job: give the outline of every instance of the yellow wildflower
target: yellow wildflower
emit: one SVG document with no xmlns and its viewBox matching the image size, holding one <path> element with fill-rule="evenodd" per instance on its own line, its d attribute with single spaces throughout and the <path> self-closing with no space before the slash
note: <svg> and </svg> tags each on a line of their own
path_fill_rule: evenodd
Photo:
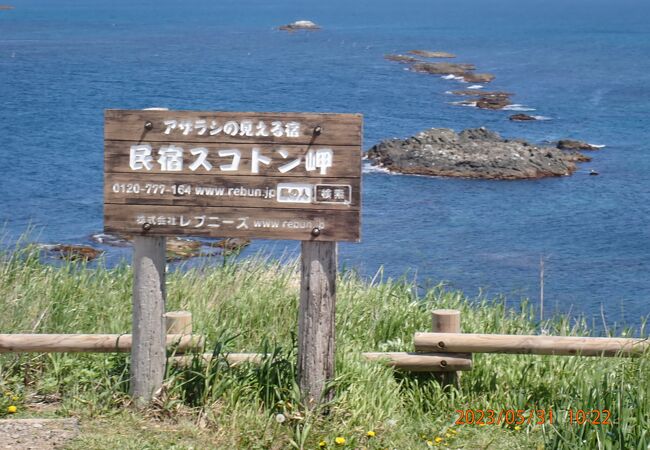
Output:
<svg viewBox="0 0 650 450">
<path fill-rule="evenodd" d="M 436 438 L 434 439 L 436 443 L 439 443 L 443 441 L 444 439 L 442 437 L 436 436 L 438 437 L 434 437 Z"/>
<path fill-rule="evenodd" d="M 449 429 L 449 433 L 454 434 L 454 435 L 458 433 L 457 432 L 455 429 L 451 428 Z"/>
<path fill-rule="evenodd" d="M 320 441 L 319 443 L 319 447 L 321 447 L 322 448 L 327 446 L 327 443 L 324 441 Z"/>
<path fill-rule="evenodd" d="M 13 405 L 11 405 L 7 408 L 7 412 L 11 414 L 18 412 L 17 411 L 17 407 Z"/>
<path fill-rule="evenodd" d="M 376 435 L 375 431 L 371 430 L 366 433 L 367 437 L 375 437 Z"/>
<path fill-rule="evenodd" d="M 446 438 L 450 438 L 452 435 L 450 433 L 446 433 L 445 436 Z"/>
<path fill-rule="evenodd" d="M 18 402 L 19 398 L 18 396 L 14 396 L 13 398 L 12 396 L 12 401 L 16 402 L 17 400 Z"/>
<path fill-rule="evenodd" d="M 340 437 L 340 436 L 335 438 L 335 443 L 338 445 L 344 445 L 346 443 L 346 439 L 344 437 Z"/>
<path fill-rule="evenodd" d="M 479 426 L 481 427 L 486 426 L 486 423 L 480 423 Z"/>
<path fill-rule="evenodd" d="M 518 431 L 521 430 L 521 426 L 518 425 L 513 428 Z"/>
</svg>

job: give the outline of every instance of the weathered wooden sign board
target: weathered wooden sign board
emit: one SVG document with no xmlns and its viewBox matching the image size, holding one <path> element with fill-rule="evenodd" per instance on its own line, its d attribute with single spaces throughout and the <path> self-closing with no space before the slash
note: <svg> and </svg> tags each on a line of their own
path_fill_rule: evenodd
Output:
<svg viewBox="0 0 650 450">
<path fill-rule="evenodd" d="M 105 115 L 104 227 L 107 232 L 157 236 L 184 235 L 325 241 L 360 241 L 361 177 L 361 145 L 362 119 L 360 115 L 346 114 L 204 112 L 145 110 L 106 110 Z"/>
<path fill-rule="evenodd" d="M 350 114 L 262 113 L 201 112 L 156 110 L 106 110 L 105 115 L 105 156 L 104 223 L 105 232 L 134 234 L 133 343 L 131 354 L 131 395 L 139 402 L 149 402 L 162 385 L 166 362 L 164 321 L 165 301 L 165 236 L 187 235 L 301 240 L 301 282 L 298 327 L 298 351 L 297 374 L 299 383 L 308 405 L 322 402 L 326 384 L 334 378 L 334 328 L 336 289 L 337 241 L 360 241 L 362 116 Z"/>
</svg>

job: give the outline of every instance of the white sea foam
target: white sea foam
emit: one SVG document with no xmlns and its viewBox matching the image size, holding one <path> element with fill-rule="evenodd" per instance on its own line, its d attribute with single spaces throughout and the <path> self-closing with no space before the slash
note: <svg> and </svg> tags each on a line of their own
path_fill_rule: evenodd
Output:
<svg viewBox="0 0 650 450">
<path fill-rule="evenodd" d="M 368 162 L 364 162 L 362 168 L 362 173 L 378 173 L 391 174 L 391 173 L 387 168 L 380 166 L 375 166 Z"/>
<path fill-rule="evenodd" d="M 475 101 L 470 101 L 464 100 L 462 101 L 450 102 L 450 104 L 463 106 L 468 107 L 475 107 L 477 106 L 477 102 Z"/>
<path fill-rule="evenodd" d="M 464 81 L 464 79 L 462 77 L 451 74 L 447 75 L 440 77 L 447 80 L 453 80 Z"/>
<path fill-rule="evenodd" d="M 607 146 L 603 144 L 593 144 L 589 143 L 590 146 L 597 148 L 603 148 Z"/>
<path fill-rule="evenodd" d="M 503 110 L 514 111 L 534 111 L 537 109 L 533 108 L 525 107 L 524 105 L 518 104 L 512 104 L 504 107 Z"/>
<path fill-rule="evenodd" d="M 481 89 L 485 86 L 481 85 L 475 84 L 477 85 L 472 85 L 466 88 L 469 89 Z"/>
<path fill-rule="evenodd" d="M 531 116 L 537 120 L 543 121 L 548 120 L 552 120 L 552 118 L 547 116 L 539 115 L 532 115 L 534 116 Z"/>
</svg>

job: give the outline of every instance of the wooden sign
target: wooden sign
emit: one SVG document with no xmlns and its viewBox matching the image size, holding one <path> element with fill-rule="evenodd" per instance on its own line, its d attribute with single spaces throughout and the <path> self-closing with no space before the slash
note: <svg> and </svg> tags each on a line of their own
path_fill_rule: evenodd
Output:
<svg viewBox="0 0 650 450">
<path fill-rule="evenodd" d="M 179 235 L 196 235 L 208 237 L 236 237 L 322 241 L 360 241 L 361 180 L 361 142 L 362 120 L 360 115 L 340 114 L 207 112 L 144 110 L 106 110 L 105 115 L 105 153 L 104 224 L 107 232 L 156 236 Z"/>
</svg>

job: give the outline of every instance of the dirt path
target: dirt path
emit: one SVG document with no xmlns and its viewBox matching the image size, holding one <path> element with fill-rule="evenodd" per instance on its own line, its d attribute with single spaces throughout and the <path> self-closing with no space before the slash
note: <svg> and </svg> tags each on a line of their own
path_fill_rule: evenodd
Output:
<svg viewBox="0 0 650 450">
<path fill-rule="evenodd" d="M 62 448 L 66 442 L 76 436 L 79 432 L 79 427 L 77 419 L 4 419 L 0 421 L 0 449 L 25 450 L 46 450 Z"/>
</svg>

